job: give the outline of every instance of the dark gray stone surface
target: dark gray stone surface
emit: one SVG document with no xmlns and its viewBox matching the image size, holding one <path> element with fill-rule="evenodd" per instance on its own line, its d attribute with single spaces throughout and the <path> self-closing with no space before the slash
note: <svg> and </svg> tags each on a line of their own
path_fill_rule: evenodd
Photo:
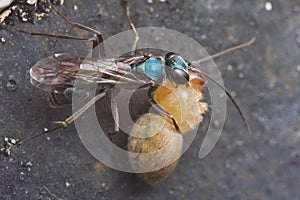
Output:
<svg viewBox="0 0 300 200">
<path fill-rule="evenodd" d="M 300 0 L 280 0 L 272 1 L 272 11 L 265 10 L 265 1 L 259 0 L 248 1 L 226 0 L 221 1 L 211 0 L 164 1 L 154 0 L 152 4 L 142 0 L 129 2 L 132 12 L 132 19 L 137 27 L 152 26 L 165 27 L 179 31 L 193 38 L 205 47 L 210 54 L 256 36 L 257 40 L 255 44 L 247 48 L 227 55 L 215 60 L 221 71 L 225 84 L 235 95 L 250 123 L 253 131 L 253 135 L 248 135 L 235 108 L 229 102 L 225 127 L 219 141 L 211 153 L 204 159 L 198 159 L 198 153 L 203 136 L 200 132 L 206 129 L 209 119 L 205 120 L 194 143 L 182 157 L 177 167 L 170 177 L 158 185 L 151 187 L 140 182 L 134 175 L 120 172 L 101 166 L 87 151 L 81 143 L 73 126 L 48 136 L 37 139 L 23 146 L 10 157 L 0 159 L 0 199 L 174 199 L 299 199 L 300 175 L 300 59 Z M 29 79 L 29 69 L 37 61 L 56 52 L 67 52 L 79 55 L 86 55 L 90 47 L 75 41 L 59 41 L 53 49 L 53 39 L 29 36 L 1 29 L 0 34 L 5 40 L 0 46 L 0 135 L 16 137 L 22 139 L 50 125 L 51 121 L 60 120 L 72 113 L 70 108 L 51 109 L 46 102 L 47 94 L 31 85 Z M 69 0 L 60 8 L 70 19 L 102 31 L 105 38 L 128 29 L 123 10 L 118 1 L 97 1 L 93 0 L 81 1 Z M 67 26 L 52 12 L 49 16 L 33 25 L 26 23 L 16 22 L 16 26 L 29 30 L 57 33 L 65 33 Z M 17 89 L 7 90 L 7 82 L 11 78 L 17 82 Z M 108 115 L 107 106 L 103 105 L 98 108 Z M 102 119 L 111 127 L 111 118 Z M 137 108 L 141 108 L 146 104 L 142 101 L 137 104 Z M 82 31 L 72 31 L 82 35 Z"/>
</svg>

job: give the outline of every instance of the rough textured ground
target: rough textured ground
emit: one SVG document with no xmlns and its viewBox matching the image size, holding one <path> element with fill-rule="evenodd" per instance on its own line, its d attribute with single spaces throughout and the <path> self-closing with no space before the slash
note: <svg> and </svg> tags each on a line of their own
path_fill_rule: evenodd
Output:
<svg viewBox="0 0 300 200">
<path fill-rule="evenodd" d="M 208 123 L 206 120 L 191 148 L 183 155 L 176 169 L 168 179 L 156 186 L 150 187 L 140 182 L 134 175 L 120 172 L 106 168 L 96 161 L 82 145 L 73 126 L 54 134 L 40 138 L 25 145 L 10 157 L 0 159 L 0 199 L 174 199 L 298 199 L 300 195 L 300 124 L 300 60 L 300 0 L 280 0 L 272 1 L 272 10 L 267 11 L 263 0 L 244 1 L 230 0 L 189 0 L 185 1 L 173 0 L 160 1 L 156 0 L 150 1 L 142 0 L 129 2 L 132 9 L 132 17 L 137 27 L 150 26 L 165 27 L 179 31 L 195 39 L 212 53 L 249 39 L 253 36 L 257 37 L 256 43 L 252 46 L 215 60 L 221 71 L 225 83 L 234 93 L 249 121 L 253 130 L 253 135 L 248 135 L 235 108 L 229 103 L 226 124 L 221 138 L 211 153 L 204 159 L 198 159 L 198 153 L 203 136 L 202 132 Z M 85 55 L 90 48 L 74 41 L 59 41 L 53 49 L 53 39 L 33 37 L 1 29 L 0 36 L 6 39 L 0 45 L 0 135 L 24 138 L 49 125 L 51 121 L 62 119 L 72 113 L 70 108 L 53 109 L 49 107 L 46 100 L 47 94 L 33 87 L 29 81 L 29 69 L 36 61 L 55 52 L 67 52 Z M 92 0 L 82 1 L 68 0 L 59 8 L 71 19 L 102 31 L 103 35 L 108 37 L 127 29 L 124 13 L 117 1 L 98 1 Z M 68 28 L 52 11 L 49 16 L 33 25 L 15 20 L 15 25 L 27 30 L 64 33 Z M 17 87 L 9 91 L 7 87 L 8 82 L 14 84 L 15 80 Z M 111 118 L 104 118 L 104 123 L 111 126 Z M 141 100 L 137 105 L 137 109 L 143 108 L 145 104 Z M 107 106 L 99 105 L 104 111 Z"/>
</svg>

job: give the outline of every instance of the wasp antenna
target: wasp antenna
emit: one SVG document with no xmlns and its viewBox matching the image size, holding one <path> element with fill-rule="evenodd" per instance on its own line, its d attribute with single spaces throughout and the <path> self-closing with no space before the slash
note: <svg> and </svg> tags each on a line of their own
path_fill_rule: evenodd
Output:
<svg viewBox="0 0 300 200">
<path fill-rule="evenodd" d="M 210 60 L 224 55 L 237 50 L 251 45 L 256 41 L 256 37 L 253 37 L 252 39 L 244 43 L 237 45 L 233 47 L 229 48 L 217 53 L 210 56 L 205 57 L 199 60 L 195 61 L 192 62 L 193 65 L 197 65 L 197 64 L 205 62 Z"/>
<path fill-rule="evenodd" d="M 249 134 L 253 133 L 252 132 L 249 124 L 241 109 L 239 105 L 228 89 L 222 85 L 212 77 L 210 75 L 195 68 L 190 68 L 190 70 L 195 71 L 203 75 L 212 81 L 220 88 L 224 91 L 233 104 L 236 108 L 238 110 L 239 114 L 240 115 Z"/>
</svg>

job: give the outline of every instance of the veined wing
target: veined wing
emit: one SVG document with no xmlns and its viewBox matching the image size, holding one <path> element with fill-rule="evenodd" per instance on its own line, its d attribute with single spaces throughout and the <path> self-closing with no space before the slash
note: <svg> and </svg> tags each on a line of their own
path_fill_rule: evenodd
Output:
<svg viewBox="0 0 300 200">
<path fill-rule="evenodd" d="M 134 56 L 115 59 L 116 58 L 100 59 L 95 59 L 91 58 L 85 59 L 70 55 L 71 54 L 55 54 L 37 62 L 30 70 L 31 82 L 34 86 L 46 91 L 50 91 L 54 86 L 61 85 L 68 86 L 72 87 L 76 81 L 80 81 L 80 84 L 86 85 L 91 83 L 106 84 L 115 84 L 119 80 L 128 83 L 133 83 L 139 80 L 135 75 L 131 73 L 131 64 L 135 62 L 141 62 L 147 58 L 147 56 Z"/>
</svg>

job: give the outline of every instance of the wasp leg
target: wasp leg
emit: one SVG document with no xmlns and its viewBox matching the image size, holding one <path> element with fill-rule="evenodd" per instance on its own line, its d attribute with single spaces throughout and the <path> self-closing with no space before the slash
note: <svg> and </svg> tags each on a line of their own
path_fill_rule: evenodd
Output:
<svg viewBox="0 0 300 200">
<path fill-rule="evenodd" d="M 119 132 L 119 114 L 116 100 L 112 98 L 111 101 L 112 105 L 111 108 L 112 106 L 112 111 L 114 122 L 114 132 L 112 132 L 108 133 L 108 136 L 111 141 L 112 141 L 112 136 L 118 134 Z"/>
<path fill-rule="evenodd" d="M 79 117 L 96 102 L 102 98 L 106 95 L 106 92 L 103 92 L 97 95 L 89 101 L 77 111 L 72 115 L 64 120 L 65 121 L 61 121 L 53 122 L 54 123 L 63 124 L 64 126 L 65 127 L 66 127 L 73 122 Z"/>
<path fill-rule="evenodd" d="M 132 30 L 135 35 L 135 40 L 132 47 L 132 53 L 130 54 L 135 55 L 137 54 L 137 47 L 139 39 L 139 36 L 135 27 L 131 19 L 130 9 L 129 8 L 128 4 L 126 0 L 121 0 L 120 3 L 124 8 L 130 30 L 131 28 Z"/>
<path fill-rule="evenodd" d="M 82 107 L 72 115 L 64 120 L 62 121 L 56 121 L 52 123 L 59 124 L 53 128 L 49 129 L 43 129 L 45 130 L 28 138 L 16 144 L 18 146 L 22 145 L 36 138 L 41 136 L 55 131 L 60 129 L 65 128 L 73 122 L 79 117 L 96 102 L 102 98 L 106 95 L 106 92 L 101 92 L 103 93 L 98 94 Z"/>
<path fill-rule="evenodd" d="M 155 110 L 161 114 L 166 116 L 171 119 L 176 130 L 177 131 L 180 133 L 182 133 L 182 131 L 181 131 L 177 121 L 176 120 L 173 115 L 172 115 L 161 107 L 153 98 L 153 94 L 152 96 L 153 90 L 156 88 L 154 87 L 153 87 L 149 89 L 148 92 L 149 101 Z"/>
<path fill-rule="evenodd" d="M 60 17 L 65 21 L 72 27 L 84 30 L 92 33 L 96 35 L 96 39 L 95 37 L 93 41 L 93 46 L 92 57 L 105 57 L 106 55 L 104 46 L 103 41 L 104 41 L 101 32 L 87 26 L 74 22 L 69 19 L 63 14 L 48 0 L 48 2 L 53 8 L 59 17 Z"/>
<path fill-rule="evenodd" d="M 183 133 L 182 132 L 179 127 L 178 123 L 174 117 L 172 116 L 174 115 L 172 115 L 163 109 L 160 105 L 156 103 L 154 99 L 152 97 L 148 97 L 150 98 L 149 100 L 154 109 L 160 113 L 161 114 L 166 116 L 171 119 L 174 126 L 177 132 L 178 131 L 179 133 Z"/>
<path fill-rule="evenodd" d="M 159 112 L 161 114 L 166 116 L 171 119 L 173 123 L 176 130 L 177 131 L 180 133 L 182 133 L 179 127 L 178 123 L 174 117 L 174 116 L 169 113 L 166 111 L 158 104 L 156 102 L 153 98 L 153 92 L 157 87 L 154 82 L 150 81 L 150 82 L 144 84 L 139 87 L 140 89 L 145 88 L 151 88 L 148 91 L 148 95 L 149 101 L 155 110 Z"/>
<path fill-rule="evenodd" d="M 0 24 L 0 27 L 10 30 L 11 30 L 22 33 L 34 36 L 39 36 L 55 38 L 55 40 L 60 39 L 67 39 L 83 41 L 90 42 L 94 40 L 90 38 L 88 38 L 79 37 L 66 35 L 54 34 L 50 34 L 37 32 L 33 32 L 19 29 L 15 27 L 5 25 Z"/>
<path fill-rule="evenodd" d="M 101 33 L 91 28 L 78 23 L 73 22 L 66 17 L 66 16 L 59 12 L 57 8 L 48 0 L 49 4 L 53 7 L 56 13 L 72 27 L 84 30 L 95 34 L 96 36 L 97 37 L 90 38 L 86 38 L 74 36 L 57 34 L 50 34 L 46 33 L 34 32 L 23 30 L 10 26 L 0 24 L 0 27 L 15 31 L 26 34 L 34 36 L 37 36 L 50 37 L 55 39 L 55 44 L 58 39 L 67 39 L 83 41 L 89 42 L 93 42 L 93 46 L 92 57 L 100 57 L 100 56 L 104 57 L 106 56 L 105 49 L 103 43 L 103 38 Z"/>
</svg>

